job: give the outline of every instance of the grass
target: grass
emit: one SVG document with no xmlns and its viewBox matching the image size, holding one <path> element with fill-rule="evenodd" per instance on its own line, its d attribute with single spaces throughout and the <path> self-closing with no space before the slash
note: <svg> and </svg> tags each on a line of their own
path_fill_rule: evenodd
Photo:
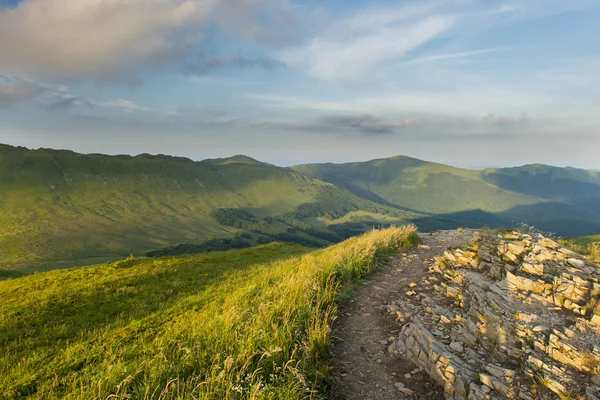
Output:
<svg viewBox="0 0 600 400">
<path fill-rule="evenodd" d="M 375 213 L 390 209 L 361 198 L 331 184 L 307 177 L 288 169 L 266 164 L 241 156 L 228 159 L 197 162 L 183 158 L 143 155 L 133 157 L 127 156 L 83 155 L 72 152 L 47 149 L 32 150 L 0 145 L 0 180 L 2 187 L 0 204 L 0 269 L 27 272 L 47 270 L 59 267 L 95 264 L 122 259 L 132 253 L 137 256 L 168 246 L 183 244 L 199 244 L 207 239 L 226 238 L 258 228 L 269 231 L 270 226 L 262 220 L 305 211 L 318 216 L 339 216 L 351 210 L 363 210 Z M 254 224 L 238 227 L 220 223 L 214 214 L 217 209 L 231 209 L 250 215 Z M 314 220 L 313 228 L 327 231 L 327 224 Z M 281 231 L 285 233 L 290 226 L 280 224 Z"/>
<path fill-rule="evenodd" d="M 368 198 L 377 202 L 400 207 L 418 213 L 432 213 L 428 218 L 412 220 L 422 228 L 433 229 L 453 229 L 460 225 L 467 227 L 498 226 L 512 226 L 522 222 L 566 236 L 578 236 L 600 232 L 600 172 L 536 165 L 513 168 L 469 170 L 400 156 L 364 162 L 340 164 L 311 164 L 294 166 L 293 169 L 307 176 L 325 180 L 364 198 Z"/>
<path fill-rule="evenodd" d="M 590 258 L 595 261 L 598 262 L 600 262 L 600 242 L 596 242 L 590 245 Z"/>
<path fill-rule="evenodd" d="M 593 261 L 600 262 L 600 234 L 595 236 L 591 236 L 573 239 L 571 242 L 576 246 Z"/>
<path fill-rule="evenodd" d="M 560 243 L 570 249 L 586 256 L 592 261 L 600 263 L 600 235 L 594 235 L 596 236 L 591 236 L 575 238 L 567 240 L 561 240 Z"/>
<path fill-rule="evenodd" d="M 0 269 L 26 273 L 120 260 L 132 253 L 137 256 L 166 247 L 184 244 L 200 246 L 208 240 L 230 238 L 246 233 L 252 233 L 251 245 L 263 243 L 270 237 L 280 241 L 294 241 L 303 245 L 322 246 L 344 239 L 345 224 L 359 224 L 366 228 L 412 222 L 426 230 L 489 226 L 512 226 L 522 221 L 567 237 L 600 233 L 600 173 L 540 166 L 484 171 L 468 170 L 402 157 L 347 164 L 318 164 L 281 168 L 242 156 L 197 162 L 187 159 L 161 155 L 111 156 L 46 149 L 30 150 L 0 144 L 0 227 Z"/>
<path fill-rule="evenodd" d="M 413 227 L 377 230 L 316 252 L 296 245 L 274 243 L 249 249 L 174 258 L 130 260 L 98 266 L 53 271 L 0 282 L 0 398 L 67 399 L 316 399 L 326 397 L 329 381 L 329 327 L 337 313 L 337 298 L 399 248 L 414 245 L 418 240 Z"/>
<path fill-rule="evenodd" d="M 14 278 L 18 278 L 27 275 L 23 273 L 18 271 L 6 270 L 0 270 L 0 281 L 2 280 Z"/>
<path fill-rule="evenodd" d="M 312 164 L 295 166 L 295 170 L 306 175 L 328 181 L 355 192 L 367 191 L 389 202 L 417 211 L 440 214 L 479 209 L 487 211 L 503 211 L 515 206 L 535 203 L 540 200 L 533 197 L 503 190 L 484 181 L 480 171 L 462 169 L 423 161 L 405 157 L 394 157 L 386 159 L 369 161 L 361 163 L 337 164 Z"/>
</svg>

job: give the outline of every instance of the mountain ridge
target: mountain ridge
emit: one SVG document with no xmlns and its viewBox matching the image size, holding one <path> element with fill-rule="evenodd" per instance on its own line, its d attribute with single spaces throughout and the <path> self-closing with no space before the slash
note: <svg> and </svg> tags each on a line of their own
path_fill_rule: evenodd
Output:
<svg viewBox="0 0 600 400">
<path fill-rule="evenodd" d="M 192 245 L 184 248 L 212 248 L 203 241 L 236 238 L 239 246 L 254 245 L 274 240 L 289 241 L 319 247 L 375 227 L 415 222 L 422 230 L 487 226 L 512 226 L 525 223 L 566 236 L 584 236 L 600 233 L 600 175 L 593 171 L 546 166 L 538 164 L 502 169 L 468 170 L 405 156 L 375 159 L 367 162 L 313 164 L 279 167 L 243 155 L 198 161 L 166 155 L 119 155 L 81 154 L 68 150 L 38 149 L 0 145 L 0 223 L 6 228 L 0 234 L 0 270 L 30 271 L 109 261 L 183 244 Z M 220 247 L 225 242 L 213 242 Z"/>
<path fill-rule="evenodd" d="M 542 164 L 533 164 L 517 167 L 472 170 L 428 162 L 408 157 L 394 157 L 386 159 L 377 159 L 361 163 L 327 164 L 301 164 L 291 168 L 305 175 L 331 182 L 352 192 L 366 197 L 383 199 L 389 206 L 398 205 L 417 213 L 433 214 L 439 218 L 456 219 L 457 213 L 480 212 L 487 213 L 490 225 L 498 224 L 497 217 L 509 224 L 522 222 L 538 226 L 543 229 L 553 230 L 562 235 L 572 236 L 595 233 L 600 227 L 600 176 L 597 172 L 582 169 L 554 167 Z"/>
<path fill-rule="evenodd" d="M 317 246 L 332 242 L 328 238 L 344 239 L 328 228 L 329 222 L 350 212 L 359 212 L 388 219 L 393 210 L 353 195 L 327 182 L 304 176 L 293 171 L 261 162 L 248 162 L 249 158 L 240 159 L 198 162 L 183 158 L 160 155 L 114 156 L 93 154 L 84 155 L 68 151 L 45 149 L 31 150 L 3 145 L 0 149 L 0 222 L 5 228 L 0 234 L 0 269 L 48 269 L 83 263 L 96 263 L 125 257 L 129 254 L 142 255 L 148 251 L 181 243 L 198 243 L 212 238 L 231 237 L 246 232 L 251 245 L 270 240 L 296 241 Z M 397 215 L 390 218 L 394 222 L 406 222 L 407 218 Z M 241 209 L 252 217 L 226 211 Z M 215 213 L 222 209 L 221 215 L 230 217 L 218 219 Z"/>
</svg>

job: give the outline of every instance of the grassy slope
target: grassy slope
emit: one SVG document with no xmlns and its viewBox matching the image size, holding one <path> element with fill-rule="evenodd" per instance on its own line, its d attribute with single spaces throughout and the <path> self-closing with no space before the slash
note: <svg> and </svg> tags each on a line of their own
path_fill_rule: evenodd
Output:
<svg viewBox="0 0 600 400">
<path fill-rule="evenodd" d="M 94 399 L 117 398 L 156 399 L 276 398 L 283 399 L 317 398 L 327 387 L 329 325 L 336 313 L 336 298 L 344 288 L 371 271 L 377 264 L 401 246 L 409 246 L 417 241 L 413 228 L 392 228 L 374 231 L 331 247 L 302 255 L 307 249 L 292 245 L 274 244 L 250 249 L 175 258 L 134 260 L 99 266 L 47 272 L 0 283 L 0 393 L 0 398 Z"/>
<path fill-rule="evenodd" d="M 594 236 L 590 236 L 580 237 L 572 239 L 573 242 L 578 243 L 584 245 L 588 245 L 594 243 L 600 243 L 600 235 L 592 235 Z"/>
<path fill-rule="evenodd" d="M 305 239 L 306 243 L 327 245 L 329 236 L 315 235 L 305 228 L 293 230 L 291 239 L 286 231 L 306 221 L 314 229 L 335 235 L 330 224 L 363 221 L 365 226 L 414 221 L 425 229 L 451 228 L 460 225 L 498 225 L 525 222 L 565 236 L 578 236 L 600 232 L 600 172 L 534 165 L 508 169 L 473 171 L 402 157 L 339 165 L 321 164 L 298 166 L 291 169 L 281 168 L 241 156 L 197 162 L 182 158 L 143 155 L 135 157 L 123 156 L 82 155 L 67 151 L 41 150 L 34 151 L 0 145 L 0 250 L 0 280 L 10 276 L 16 271 L 27 272 L 68 266 L 105 262 L 179 243 L 197 243 L 209 238 L 229 237 L 243 230 L 220 224 L 211 214 L 215 208 L 245 209 L 258 218 L 292 216 L 288 223 L 275 219 L 268 223 L 284 235 L 278 240 Z M 254 234 L 251 240 L 255 243 L 259 237 Z"/>
<path fill-rule="evenodd" d="M 476 222 L 487 219 L 493 224 L 500 220 L 510 223 L 526 222 L 567 235 L 575 235 L 579 233 L 600 231 L 600 176 L 598 172 L 538 165 L 501 169 L 490 169 L 481 171 L 461 169 L 405 157 L 395 157 L 359 163 L 339 164 L 312 164 L 296 166 L 292 168 L 305 175 L 328 181 L 368 198 L 378 198 L 382 201 L 419 212 L 436 214 L 435 220 L 441 215 Z M 472 211 L 481 210 L 489 215 Z"/>
<path fill-rule="evenodd" d="M 478 171 L 460 169 L 440 164 L 430 163 L 406 157 L 395 157 L 387 159 L 375 160 L 362 163 L 338 164 L 313 164 L 296 166 L 292 168 L 303 174 L 334 183 L 350 189 L 356 188 L 368 191 L 394 204 L 420 211 L 438 214 L 449 213 L 479 208 L 488 211 L 502 211 L 515 205 L 535 203 L 538 199 L 528 196 L 504 191 L 483 181 Z"/>
<path fill-rule="evenodd" d="M 194 242 L 211 237 L 229 236 L 238 230 L 219 224 L 210 214 L 216 208 L 244 208 L 259 217 L 275 216 L 293 212 L 303 204 L 318 204 L 321 208 L 334 207 L 330 199 L 343 200 L 357 209 L 382 208 L 327 183 L 245 157 L 197 162 L 182 158 L 143 155 L 135 157 L 125 156 L 82 155 L 71 152 L 41 149 L 33 151 L 0 145 L 0 227 L 0 269 L 9 270 L 49 269 L 59 266 L 105 262 L 132 254 L 136 255 L 168 245 Z"/>
<path fill-rule="evenodd" d="M 591 260 L 600 263 L 600 235 L 596 235 L 592 236 L 589 236 L 572 238 L 567 240 L 561 240 L 562 244 L 566 246 L 575 251 L 585 255 Z"/>
</svg>

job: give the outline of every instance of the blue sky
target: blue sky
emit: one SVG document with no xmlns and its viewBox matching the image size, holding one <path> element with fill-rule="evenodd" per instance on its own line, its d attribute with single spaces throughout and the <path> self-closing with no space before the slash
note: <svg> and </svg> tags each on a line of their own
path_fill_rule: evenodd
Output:
<svg viewBox="0 0 600 400">
<path fill-rule="evenodd" d="M 165 153 L 201 159 L 242 153 L 283 166 L 301 162 L 365 160 L 402 154 L 464 167 L 506 166 L 537 162 L 600 169 L 600 77 L 600 2 L 587 0 L 319 1 L 257 0 L 0 0 L 0 142 L 31 147 L 65 148 L 88 153 Z"/>
</svg>

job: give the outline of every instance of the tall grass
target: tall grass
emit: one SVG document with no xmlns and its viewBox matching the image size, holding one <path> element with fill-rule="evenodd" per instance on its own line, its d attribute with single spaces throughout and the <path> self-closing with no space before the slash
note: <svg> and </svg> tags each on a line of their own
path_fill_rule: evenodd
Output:
<svg viewBox="0 0 600 400">
<path fill-rule="evenodd" d="M 600 242 L 594 242 L 589 245 L 589 256 L 591 260 L 598 262 L 600 262 Z"/>
<path fill-rule="evenodd" d="M 565 246 L 574 251 L 586 256 L 592 261 L 600 263 L 600 236 L 591 236 L 589 237 L 585 237 L 567 240 L 561 240 L 560 243 Z"/>
<path fill-rule="evenodd" d="M 274 244 L 252 249 L 157 260 L 132 260 L 102 266 L 44 273 L 0 283 L 0 398 L 79 399 L 317 399 L 327 394 L 330 363 L 328 345 L 330 325 L 337 313 L 336 301 L 341 292 L 369 273 L 399 248 L 412 246 L 419 240 L 413 226 L 373 231 L 325 249 L 299 255 L 308 251 L 298 246 Z"/>
</svg>

